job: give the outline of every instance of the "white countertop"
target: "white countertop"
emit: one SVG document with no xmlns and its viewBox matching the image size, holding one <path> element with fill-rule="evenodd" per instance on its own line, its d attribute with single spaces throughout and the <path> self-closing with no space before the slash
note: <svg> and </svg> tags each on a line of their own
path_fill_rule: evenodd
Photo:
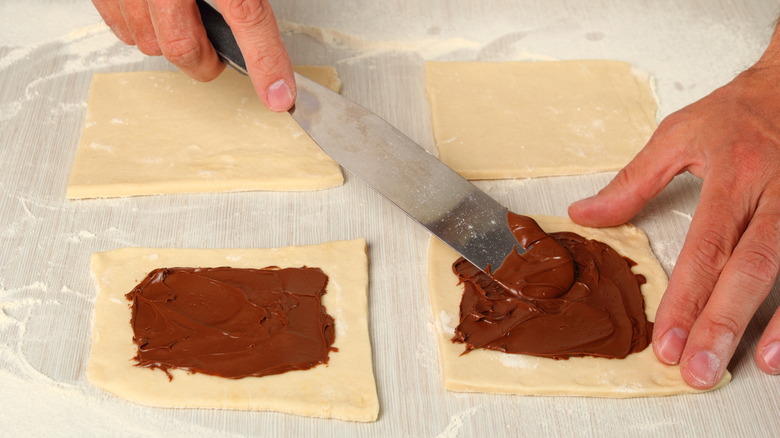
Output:
<svg viewBox="0 0 780 438">
<path fill-rule="evenodd" d="M 161 58 L 148 58 L 118 42 L 103 25 L 89 2 L 73 0 L 4 0 L 0 5 L 0 247 L 0 427 L 3 435 L 64 436 L 415 436 L 709 436 L 718 435 L 773 436 L 780 430 L 780 379 L 761 373 L 751 359 L 757 340 L 780 300 L 778 286 L 752 321 L 729 367 L 735 379 L 727 387 L 708 394 L 624 400 L 449 393 L 443 389 L 426 285 L 427 233 L 350 174 L 342 188 L 310 193 L 246 193 L 160 196 L 71 202 L 65 200 L 65 189 L 84 115 L 87 90 L 92 72 L 173 69 Z M 90 386 L 83 374 L 90 346 L 90 324 L 95 292 L 87 261 L 93 252 L 128 246 L 197 247 L 276 247 L 361 237 L 369 241 L 371 334 L 381 410 L 377 423 L 357 424 L 272 413 L 149 408 L 126 402 Z M 378 113 L 431 151 L 433 143 L 422 81 L 422 63 L 424 59 L 501 61 L 546 57 L 563 59 L 594 58 L 626 60 L 655 77 L 661 117 L 709 93 L 757 59 L 767 43 L 780 7 L 773 0 L 688 2 L 645 1 L 419 0 L 313 2 L 309 0 L 272 1 L 295 64 L 334 64 L 344 81 L 343 94 Z M 571 201 L 593 194 L 614 175 L 609 173 L 586 176 L 479 182 L 479 186 L 517 212 L 562 215 Z M 654 249 L 668 273 L 673 267 L 698 199 L 699 180 L 683 174 L 633 221 L 648 232 Z"/>
</svg>

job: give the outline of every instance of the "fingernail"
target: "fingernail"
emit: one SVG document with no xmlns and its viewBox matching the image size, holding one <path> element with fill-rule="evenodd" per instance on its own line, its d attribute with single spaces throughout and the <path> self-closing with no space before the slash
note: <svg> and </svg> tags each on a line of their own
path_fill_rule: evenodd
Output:
<svg viewBox="0 0 780 438">
<path fill-rule="evenodd" d="M 665 333 L 660 339 L 656 350 L 666 364 L 674 365 L 678 364 L 686 342 L 688 337 L 687 332 L 680 328 L 672 328 Z"/>
<path fill-rule="evenodd" d="M 278 80 L 268 87 L 267 92 L 267 96 L 269 108 L 274 111 L 286 111 L 293 105 L 294 101 L 292 90 L 288 84 L 283 80 Z"/>
<path fill-rule="evenodd" d="M 716 378 L 720 364 L 720 360 L 711 351 L 700 351 L 691 358 L 688 363 L 688 370 L 690 375 L 703 386 L 710 387 L 717 383 Z"/>
<path fill-rule="evenodd" d="M 772 374 L 780 374 L 780 342 L 776 341 L 767 345 L 762 351 L 763 359 L 766 364 L 771 370 Z"/>
</svg>

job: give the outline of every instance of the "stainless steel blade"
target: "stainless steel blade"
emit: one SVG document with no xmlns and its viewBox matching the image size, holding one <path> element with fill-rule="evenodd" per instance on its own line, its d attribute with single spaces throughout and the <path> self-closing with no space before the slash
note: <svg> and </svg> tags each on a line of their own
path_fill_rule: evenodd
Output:
<svg viewBox="0 0 780 438">
<path fill-rule="evenodd" d="M 507 209 L 429 153 L 379 116 L 318 84 L 300 75 L 296 75 L 298 95 L 295 106 L 290 112 L 294 118 L 322 149 L 336 161 L 385 197 L 475 265 L 484 270 L 489 266 L 496 268 L 517 244 L 507 224 Z"/>
<path fill-rule="evenodd" d="M 512 250 L 523 251 L 508 228 L 506 208 L 458 174 L 380 117 L 361 106 L 302 76 L 296 74 L 297 100 L 290 114 L 322 149 L 336 161 L 400 208 L 411 217 L 483 271 L 497 268 Z M 232 66 L 246 74 L 245 62 L 229 28 L 219 13 L 204 2 L 197 0 L 210 39 L 220 55 Z"/>
</svg>

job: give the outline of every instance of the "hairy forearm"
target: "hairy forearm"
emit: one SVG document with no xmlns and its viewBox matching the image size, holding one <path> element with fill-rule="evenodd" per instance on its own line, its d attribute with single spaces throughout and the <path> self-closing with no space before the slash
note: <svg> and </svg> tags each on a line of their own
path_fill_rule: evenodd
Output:
<svg viewBox="0 0 780 438">
<path fill-rule="evenodd" d="M 755 65 L 755 67 L 762 68 L 768 67 L 773 68 L 780 68 L 780 18 L 775 26 L 775 30 L 765 51 L 759 60 Z"/>
<path fill-rule="evenodd" d="M 743 105 L 748 105 L 754 113 L 761 114 L 766 121 L 776 126 L 780 120 L 780 68 L 780 20 L 776 23 L 774 32 L 764 52 L 756 63 L 738 75 L 731 83 L 726 86 L 729 90 L 736 93 L 721 93 L 716 89 L 716 93 L 734 99 L 738 97 L 743 101 Z"/>
</svg>

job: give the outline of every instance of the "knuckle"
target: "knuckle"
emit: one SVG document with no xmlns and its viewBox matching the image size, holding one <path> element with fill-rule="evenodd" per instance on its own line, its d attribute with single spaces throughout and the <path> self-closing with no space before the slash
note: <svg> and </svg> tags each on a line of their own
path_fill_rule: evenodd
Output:
<svg viewBox="0 0 780 438">
<path fill-rule="evenodd" d="M 251 26 L 266 22 L 272 17 L 272 12 L 271 7 L 267 0 L 227 0 L 224 5 L 225 9 L 225 15 L 236 25 L 247 26 Z"/>
<path fill-rule="evenodd" d="M 681 125 L 685 124 L 687 118 L 682 112 L 678 111 L 668 115 L 660 122 L 657 130 L 664 132 L 672 132 L 680 128 Z"/>
<path fill-rule="evenodd" d="M 201 46 L 195 39 L 187 38 L 181 38 L 163 42 L 161 48 L 164 55 L 174 64 L 180 67 L 190 67 L 199 63 L 203 55 L 203 50 Z"/>
<path fill-rule="evenodd" d="M 647 172 L 647 167 L 643 166 L 631 165 L 625 167 L 621 170 L 616 178 L 616 184 L 619 190 L 624 193 L 630 193 L 635 199 L 635 200 L 643 205 L 647 204 L 654 196 L 658 192 L 651 187 L 656 181 L 642 177 L 642 174 Z"/>
<path fill-rule="evenodd" d="M 696 242 L 694 257 L 698 265 L 704 269 L 703 274 L 712 274 L 720 272 L 731 254 L 731 246 L 729 240 L 716 231 L 711 228 L 707 228 Z"/>
<path fill-rule="evenodd" d="M 758 285 L 767 286 L 773 284 L 780 270 L 780 262 L 777 251 L 771 246 L 761 242 L 754 242 L 747 248 L 741 251 L 738 258 L 735 261 L 735 270 Z"/>
<path fill-rule="evenodd" d="M 278 50 L 264 50 L 252 55 L 253 60 L 256 65 L 261 65 L 262 71 L 271 72 L 277 71 L 284 67 L 286 57 L 285 59 L 285 54 Z"/>
<path fill-rule="evenodd" d="M 632 171 L 631 171 L 628 166 L 620 169 L 619 171 L 613 180 L 613 182 L 619 189 L 623 190 L 627 188 L 631 179 L 631 175 Z"/>
<path fill-rule="evenodd" d="M 672 138 L 685 138 L 689 137 L 692 130 L 691 127 L 692 122 L 691 117 L 685 109 L 677 111 L 664 118 L 660 123 L 656 131 L 660 135 L 668 136 Z"/>
<path fill-rule="evenodd" d="M 694 321 L 703 312 L 704 306 L 706 302 L 700 298 L 695 296 L 691 294 L 685 294 L 678 298 L 680 307 L 683 308 L 681 314 L 685 316 L 688 321 Z"/>
<path fill-rule="evenodd" d="M 692 325 L 697 318 L 701 315 L 707 302 L 708 296 L 699 294 L 691 293 L 679 288 L 675 288 L 669 290 L 664 297 L 664 306 L 668 309 L 666 313 L 668 315 L 674 314 L 674 318 L 682 320 L 688 326 Z"/>
<path fill-rule="evenodd" d="M 154 56 L 160 55 L 161 51 L 156 39 L 154 38 L 145 38 L 143 39 L 137 39 L 136 43 L 138 48 L 143 53 L 147 55 Z"/>
<path fill-rule="evenodd" d="M 707 321 L 707 330 L 709 337 L 722 347 L 726 346 L 722 344 L 731 344 L 736 340 L 740 338 L 746 324 L 741 322 L 738 319 L 731 315 L 726 313 L 720 313 L 715 315 Z"/>
</svg>

